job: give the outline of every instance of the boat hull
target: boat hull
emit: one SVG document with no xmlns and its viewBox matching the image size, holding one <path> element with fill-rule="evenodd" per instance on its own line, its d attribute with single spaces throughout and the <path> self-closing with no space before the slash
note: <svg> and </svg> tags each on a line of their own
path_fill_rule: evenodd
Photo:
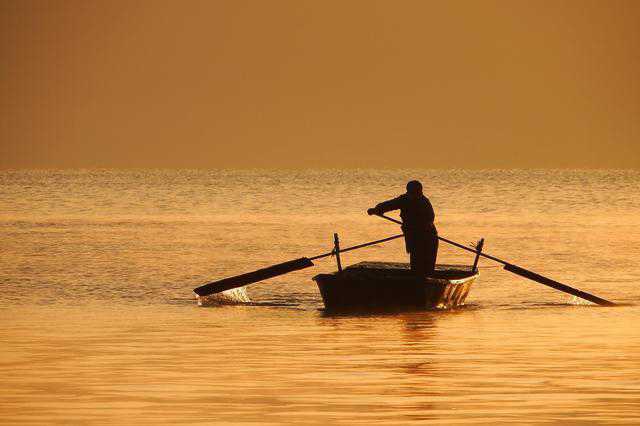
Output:
<svg viewBox="0 0 640 426">
<path fill-rule="evenodd" d="M 317 284 L 326 309 L 333 311 L 356 310 L 413 309 L 450 309 L 463 305 L 475 280 L 479 274 L 468 266 L 452 265 L 438 265 L 433 276 L 420 278 L 411 272 L 408 263 L 363 262 L 349 267 L 342 271 L 329 274 L 319 274 L 313 278 Z"/>
</svg>

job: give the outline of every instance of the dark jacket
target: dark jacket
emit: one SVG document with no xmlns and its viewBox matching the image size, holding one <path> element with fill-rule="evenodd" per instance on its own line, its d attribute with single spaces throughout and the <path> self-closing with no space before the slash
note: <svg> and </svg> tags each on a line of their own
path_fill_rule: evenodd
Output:
<svg viewBox="0 0 640 426">
<path fill-rule="evenodd" d="M 384 213 L 390 211 L 399 209 L 403 224 L 402 228 L 405 235 L 410 234 L 414 235 L 418 237 L 426 234 L 432 236 L 438 235 L 434 223 L 435 216 L 433 208 L 428 198 L 422 195 L 414 199 L 410 198 L 406 193 L 398 197 L 378 204 L 375 208 L 379 213 Z"/>
</svg>

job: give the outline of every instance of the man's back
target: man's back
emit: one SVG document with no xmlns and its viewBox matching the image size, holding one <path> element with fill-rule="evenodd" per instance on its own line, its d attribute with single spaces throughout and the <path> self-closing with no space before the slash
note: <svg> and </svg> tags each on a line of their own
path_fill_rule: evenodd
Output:
<svg viewBox="0 0 640 426">
<path fill-rule="evenodd" d="M 417 232 L 424 231 L 436 233 L 435 227 L 433 223 L 435 216 L 433 208 L 428 198 L 421 194 L 417 196 L 411 196 L 406 193 L 398 197 L 378 204 L 374 209 L 382 213 L 393 210 L 399 209 L 403 224 L 403 229 L 406 232 Z"/>
</svg>

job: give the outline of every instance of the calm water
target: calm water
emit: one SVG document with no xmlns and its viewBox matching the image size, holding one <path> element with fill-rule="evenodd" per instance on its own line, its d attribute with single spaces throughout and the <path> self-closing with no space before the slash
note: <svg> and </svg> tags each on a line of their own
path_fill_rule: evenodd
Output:
<svg viewBox="0 0 640 426">
<path fill-rule="evenodd" d="M 640 204 L 640 173 L 627 171 L 226 171 L 37 171 L 0 172 L 0 325 L 0 424 L 302 423 L 307 424 L 488 424 L 493 423 L 640 424 Z M 249 287 L 253 305 L 197 307 L 191 290 L 202 283 L 301 256 L 310 256 L 331 250 L 333 232 L 339 232 L 344 247 L 398 233 L 398 226 L 364 214 L 367 207 L 399 193 L 409 178 L 421 178 L 436 210 L 438 227 L 442 236 L 466 243 L 486 237 L 485 251 L 627 306 L 608 308 L 594 307 L 511 274 L 485 261 L 466 308 L 451 312 L 418 312 L 371 316 L 332 316 L 325 314 L 312 275 L 336 269 L 333 259 L 318 261 L 317 266 Z M 366 260 L 405 260 L 402 240 L 343 255 L 345 264 Z M 472 256 L 441 244 L 440 263 L 470 263 Z"/>
</svg>

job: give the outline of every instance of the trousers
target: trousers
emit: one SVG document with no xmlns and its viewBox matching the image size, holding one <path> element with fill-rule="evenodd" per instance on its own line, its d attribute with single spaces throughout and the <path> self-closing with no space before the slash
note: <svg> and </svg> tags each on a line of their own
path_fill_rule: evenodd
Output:
<svg viewBox="0 0 640 426">
<path fill-rule="evenodd" d="M 410 262 L 411 270 L 415 273 L 422 276 L 427 275 L 432 275 L 435 269 L 438 247 L 439 243 L 437 235 L 425 234 L 420 235 L 413 235 L 406 239 L 407 243 L 407 250 L 410 256 Z"/>
</svg>

